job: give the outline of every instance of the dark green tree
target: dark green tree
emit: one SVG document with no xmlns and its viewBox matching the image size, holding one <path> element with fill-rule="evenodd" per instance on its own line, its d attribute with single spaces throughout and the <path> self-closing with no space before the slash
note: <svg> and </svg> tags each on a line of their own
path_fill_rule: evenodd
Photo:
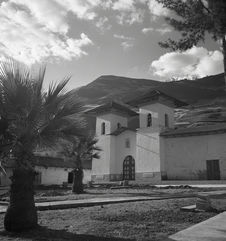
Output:
<svg viewBox="0 0 226 241">
<path fill-rule="evenodd" d="M 1 153 L 0 160 L 3 167 L 5 163 L 9 162 L 13 163 L 10 191 L 10 202 L 5 216 L 4 223 L 6 230 L 15 232 L 33 228 L 37 225 L 37 213 L 34 201 L 34 186 L 35 170 L 34 172 L 35 160 L 34 152 L 39 147 L 43 147 L 54 148 L 54 145 L 63 139 L 69 141 L 73 139 L 76 135 L 81 135 L 84 130 L 84 121 L 81 115 L 82 107 L 81 102 L 73 96 L 72 92 L 65 92 L 64 89 L 70 78 L 66 78 L 58 84 L 51 84 L 46 92 L 43 91 L 43 82 L 45 74 L 45 68 L 41 69 L 35 77 L 26 69 L 17 63 L 12 61 L 8 61 L 0 64 L 0 114 L 1 118 L 0 147 Z"/>
<path fill-rule="evenodd" d="M 77 138 L 76 139 L 73 145 L 69 147 L 67 145 L 65 153 L 64 154 L 69 157 L 74 164 L 73 175 L 73 177 L 72 192 L 78 194 L 83 193 L 84 189 L 83 188 L 83 164 L 86 160 L 91 162 L 93 158 L 100 159 L 99 152 L 102 150 L 96 145 L 98 141 L 92 133 L 89 133 L 85 136 L 84 136 Z"/>
<path fill-rule="evenodd" d="M 221 50 L 223 55 L 223 59 L 225 82 L 226 86 L 226 0 L 157 0 L 158 2 L 163 4 L 163 6 L 167 8 L 177 15 L 170 17 L 166 17 L 166 21 L 178 31 L 181 32 L 181 38 L 178 40 L 168 39 L 167 41 L 159 43 L 161 47 L 168 48 L 174 51 L 176 50 L 180 50 L 184 51 L 196 45 L 200 42 L 204 42 L 206 37 L 206 33 L 210 34 L 213 39 L 221 43 Z"/>
</svg>

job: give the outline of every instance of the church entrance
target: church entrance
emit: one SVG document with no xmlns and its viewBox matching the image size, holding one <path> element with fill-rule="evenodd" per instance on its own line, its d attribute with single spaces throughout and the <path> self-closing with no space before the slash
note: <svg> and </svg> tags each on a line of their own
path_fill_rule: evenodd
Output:
<svg viewBox="0 0 226 241">
<path fill-rule="evenodd" d="M 135 161 L 133 157 L 131 156 L 127 156 L 124 161 L 123 164 L 123 180 L 135 180 Z"/>
</svg>

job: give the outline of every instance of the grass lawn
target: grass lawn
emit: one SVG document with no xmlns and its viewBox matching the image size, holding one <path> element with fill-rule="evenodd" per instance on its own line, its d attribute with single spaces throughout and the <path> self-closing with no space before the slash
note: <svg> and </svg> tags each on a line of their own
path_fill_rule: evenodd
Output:
<svg viewBox="0 0 226 241">
<path fill-rule="evenodd" d="M 137 202 L 131 203 L 115 204 L 100 206 L 62 210 L 43 211 L 38 213 L 39 217 L 39 222 L 40 228 L 29 232 L 13 235 L 3 231 L 3 221 L 4 215 L 0 215 L 0 240 L 8 241 L 9 240 L 15 240 L 19 241 L 26 240 L 44 241 L 49 240 L 59 240 L 93 241 L 91 240 L 99 241 L 103 240 L 114 241 L 118 240 L 127 241 L 132 240 L 141 241 L 154 240 L 159 241 L 164 239 L 169 235 L 186 228 L 194 224 L 205 220 L 217 214 L 204 212 L 198 213 L 184 212 L 180 211 L 180 207 L 195 204 L 195 198 L 185 198 L 183 199 L 176 199 L 156 201 Z"/>
</svg>

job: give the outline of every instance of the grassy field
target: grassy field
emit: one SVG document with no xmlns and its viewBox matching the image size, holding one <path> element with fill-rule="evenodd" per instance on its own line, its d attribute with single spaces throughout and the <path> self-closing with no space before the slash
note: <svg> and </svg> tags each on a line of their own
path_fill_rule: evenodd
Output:
<svg viewBox="0 0 226 241">
<path fill-rule="evenodd" d="M 184 212 L 180 211 L 180 207 L 196 203 L 194 198 L 185 198 L 183 199 L 173 199 L 157 201 L 136 202 L 132 203 L 115 204 L 100 206 L 62 210 L 43 211 L 38 213 L 39 217 L 39 223 L 40 227 L 36 230 L 15 235 L 10 234 L 4 231 L 3 226 L 3 221 L 4 215 L 0 215 L 0 240 L 6 240 L 4 241 L 15 240 L 19 241 L 30 240 L 41 241 L 54 240 L 99 241 L 103 240 L 110 241 L 127 241 L 131 240 L 142 241 L 149 241 L 147 240 L 159 241 L 165 238 L 169 235 L 216 215 L 216 213 L 212 213 L 202 212 L 198 213 Z"/>
</svg>

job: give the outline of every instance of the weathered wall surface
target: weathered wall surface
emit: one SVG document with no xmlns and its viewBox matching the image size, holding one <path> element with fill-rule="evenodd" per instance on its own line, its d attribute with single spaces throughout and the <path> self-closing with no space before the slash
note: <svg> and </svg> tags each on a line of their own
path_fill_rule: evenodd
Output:
<svg viewBox="0 0 226 241">
<path fill-rule="evenodd" d="M 193 136 L 170 138 L 164 138 L 165 146 L 165 170 L 167 171 L 167 175 L 168 179 L 188 179 L 192 180 L 199 179 L 206 179 L 206 160 L 219 160 L 220 168 L 221 179 L 226 179 L 226 134 L 216 134 L 214 135 L 207 135 Z"/>
</svg>

